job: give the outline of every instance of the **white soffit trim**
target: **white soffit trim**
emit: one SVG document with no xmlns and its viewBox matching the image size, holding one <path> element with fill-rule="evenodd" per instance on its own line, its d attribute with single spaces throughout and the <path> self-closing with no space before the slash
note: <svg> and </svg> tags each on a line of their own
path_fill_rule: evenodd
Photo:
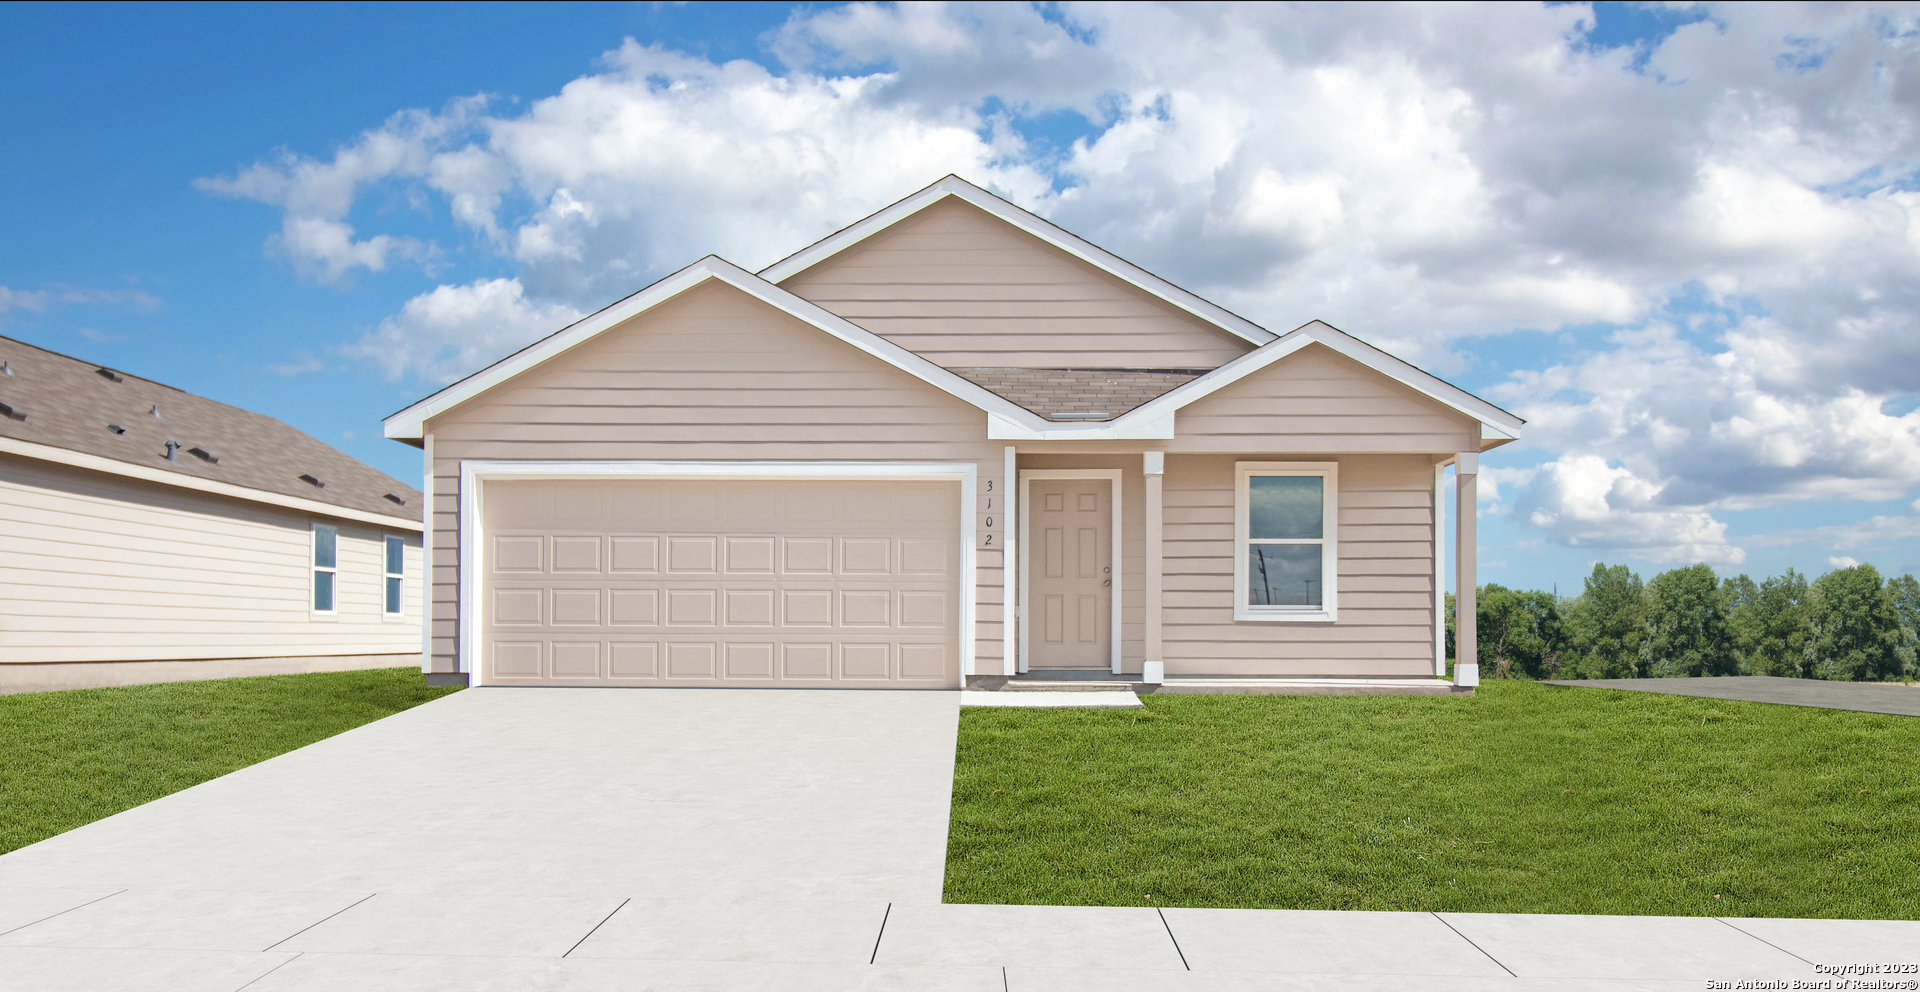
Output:
<svg viewBox="0 0 1920 992">
<path fill-rule="evenodd" d="M 289 509 L 305 513 L 377 525 L 420 534 L 424 528 L 421 522 L 336 505 L 143 466 L 53 446 L 0 437 L 0 452 L 57 464 Z"/>
<path fill-rule="evenodd" d="M 1027 440 L 1164 440 L 1175 438 L 1175 413 L 1169 409 L 1162 415 L 1145 419 L 1119 418 L 1110 422 L 1099 422 L 1084 426 L 1054 425 L 1038 429 L 988 414 L 988 439 Z"/>
<path fill-rule="evenodd" d="M 1123 430 L 1138 429 L 1134 422 L 1154 421 L 1272 364 L 1313 343 L 1319 343 L 1480 422 L 1483 438 L 1518 439 L 1525 420 L 1317 319 L 1248 354 L 1157 397 L 1103 426 Z"/>
<path fill-rule="evenodd" d="M 780 283 L 934 204 L 950 196 L 957 197 L 1078 258 L 1157 297 L 1170 304 L 1254 344 L 1263 345 L 1276 339 L 1276 334 L 1135 265 L 953 174 L 760 271 L 760 275 L 771 282 Z"/>
<path fill-rule="evenodd" d="M 717 280 L 756 298 L 997 417 L 1039 431 L 1049 422 L 980 386 L 716 256 L 710 255 L 611 305 L 384 419 L 385 436 L 398 439 L 422 438 L 426 421 L 487 391 L 621 323 L 706 282 Z"/>
</svg>

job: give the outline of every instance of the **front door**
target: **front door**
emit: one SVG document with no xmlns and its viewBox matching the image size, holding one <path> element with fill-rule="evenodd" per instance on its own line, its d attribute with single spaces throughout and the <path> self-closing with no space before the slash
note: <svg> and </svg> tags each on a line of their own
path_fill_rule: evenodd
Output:
<svg viewBox="0 0 1920 992">
<path fill-rule="evenodd" d="M 1033 479 L 1028 494 L 1029 531 L 1028 638 L 1029 668 L 1109 668 L 1112 649 L 1112 483 L 1104 479 Z"/>
</svg>

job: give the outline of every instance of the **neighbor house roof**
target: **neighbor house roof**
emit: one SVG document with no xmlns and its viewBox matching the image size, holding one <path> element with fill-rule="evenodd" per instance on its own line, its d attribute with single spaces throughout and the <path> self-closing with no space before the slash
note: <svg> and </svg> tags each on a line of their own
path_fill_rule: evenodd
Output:
<svg viewBox="0 0 1920 992">
<path fill-rule="evenodd" d="M 0 336 L 0 451 L 353 519 L 419 525 L 422 515 L 419 491 L 278 420 L 101 365 Z"/>
</svg>

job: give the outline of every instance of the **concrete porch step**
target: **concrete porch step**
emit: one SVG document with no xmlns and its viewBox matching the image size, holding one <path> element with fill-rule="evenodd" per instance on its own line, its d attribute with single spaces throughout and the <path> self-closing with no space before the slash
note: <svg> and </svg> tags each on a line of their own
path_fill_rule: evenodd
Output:
<svg viewBox="0 0 1920 992">
<path fill-rule="evenodd" d="M 1188 677 L 1167 677 L 1163 684 L 1150 687 L 1145 691 L 1176 694 L 1286 694 L 1333 695 L 1472 695 L 1472 688 L 1461 688 L 1446 680 L 1437 678 L 1308 678 L 1286 677 Z"/>
</svg>

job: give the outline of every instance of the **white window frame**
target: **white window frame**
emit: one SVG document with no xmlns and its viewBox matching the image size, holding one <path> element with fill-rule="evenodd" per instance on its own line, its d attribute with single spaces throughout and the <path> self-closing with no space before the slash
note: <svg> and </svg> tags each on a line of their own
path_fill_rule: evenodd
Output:
<svg viewBox="0 0 1920 992">
<path fill-rule="evenodd" d="M 308 544 L 309 576 L 308 604 L 311 616 L 336 617 L 339 613 L 340 585 L 339 564 L 341 555 L 342 535 L 338 523 L 314 518 L 310 523 Z M 331 528 L 334 535 L 334 565 L 330 567 L 318 565 L 318 530 L 323 527 Z M 329 609 L 319 609 L 316 605 L 318 581 L 317 576 L 323 572 L 333 575 Z"/>
<path fill-rule="evenodd" d="M 380 593 L 383 619 L 390 620 L 403 619 L 405 614 L 407 544 L 405 535 L 391 532 L 383 532 L 380 545 L 382 578 Z M 395 579 L 400 580 L 399 610 L 395 612 L 387 612 L 387 583 Z M 389 542 L 400 541 L 400 557 L 401 571 L 397 573 L 386 570 L 388 566 L 387 550 Z"/>
<path fill-rule="evenodd" d="M 1239 621 L 1327 623 L 1336 621 L 1338 598 L 1337 577 L 1339 556 L 1337 542 L 1338 462 L 1236 462 L 1234 502 L 1235 523 L 1233 563 L 1234 573 L 1234 620 Z M 1318 543 L 1322 544 L 1322 604 L 1320 608 L 1279 606 L 1255 606 L 1250 604 L 1250 582 L 1248 577 L 1250 537 L 1250 479 L 1257 476 L 1318 477 L 1323 478 L 1323 536 Z M 1316 543 L 1311 541 L 1285 541 L 1271 543 Z"/>
</svg>

